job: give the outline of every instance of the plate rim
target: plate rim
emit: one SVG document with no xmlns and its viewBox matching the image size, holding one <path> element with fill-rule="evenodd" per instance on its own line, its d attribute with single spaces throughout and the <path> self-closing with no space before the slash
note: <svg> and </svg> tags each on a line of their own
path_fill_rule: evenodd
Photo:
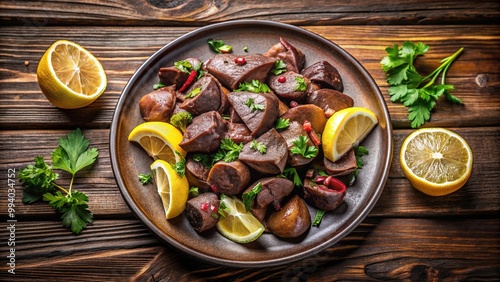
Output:
<svg viewBox="0 0 500 282">
<path fill-rule="evenodd" d="M 383 191 L 388 178 L 393 157 L 393 141 L 392 124 L 390 118 L 389 111 L 379 87 L 371 75 L 360 62 L 345 50 L 335 43 L 311 31 L 287 23 L 265 20 L 234 20 L 207 25 L 190 31 L 165 44 L 146 60 L 142 64 L 132 75 L 121 92 L 114 111 L 110 128 L 109 143 L 110 158 L 113 175 L 121 194 L 130 210 L 160 241 L 188 254 L 207 262 L 234 267 L 265 267 L 281 265 L 309 257 L 335 244 L 353 231 L 368 215 L 378 201 Z M 156 61 L 163 52 L 187 38 L 212 30 L 232 29 L 239 25 L 257 25 L 261 27 L 276 27 L 292 31 L 312 37 L 326 45 L 333 45 L 336 51 L 341 53 L 345 57 L 360 71 L 374 89 L 381 107 L 383 117 L 386 122 L 386 128 L 387 146 L 388 157 L 380 165 L 384 167 L 382 181 L 375 186 L 373 195 L 367 205 L 363 206 L 349 224 L 332 239 L 328 239 L 305 251 L 280 258 L 274 258 L 262 261 L 237 261 L 211 256 L 193 249 L 180 243 L 168 236 L 164 237 L 160 236 L 165 233 L 148 219 L 146 215 L 139 212 L 134 200 L 126 190 L 125 184 L 118 168 L 117 151 L 117 136 L 119 125 L 119 117 L 126 99 L 124 93 L 128 93 L 133 86 L 139 81 L 138 75 L 143 72 L 146 67 L 152 61 Z"/>
</svg>

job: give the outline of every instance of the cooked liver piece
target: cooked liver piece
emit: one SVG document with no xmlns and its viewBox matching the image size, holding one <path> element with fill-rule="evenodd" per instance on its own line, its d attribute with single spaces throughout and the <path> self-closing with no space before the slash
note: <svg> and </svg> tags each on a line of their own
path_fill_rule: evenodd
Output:
<svg viewBox="0 0 500 282">
<path fill-rule="evenodd" d="M 188 152 L 194 152 L 211 153 L 217 151 L 220 145 L 220 140 L 226 135 L 227 125 L 221 116 L 217 111 L 209 111 L 211 112 L 204 113 L 193 118 L 192 122 L 188 125 L 185 132 L 184 131 L 183 139 L 179 145 L 183 149 Z"/>
<path fill-rule="evenodd" d="M 230 196 L 237 195 L 241 193 L 245 189 L 249 183 L 251 177 L 249 168 L 242 162 L 237 160 L 238 161 L 228 162 L 220 161 L 215 164 L 210 170 L 208 178 L 208 182 L 216 187 L 216 192 L 222 194 Z"/>
<path fill-rule="evenodd" d="M 250 131 L 246 125 L 242 123 L 238 123 L 230 122 L 229 121 L 228 128 L 225 138 L 228 138 L 238 144 L 241 143 L 245 144 L 253 140 L 253 138 Z"/>
<path fill-rule="evenodd" d="M 304 136 L 308 137 L 307 146 L 314 146 L 314 143 L 310 139 L 307 133 L 304 129 L 302 125 L 296 121 L 291 121 L 287 129 L 280 132 L 280 133 L 286 141 L 287 145 L 288 154 L 288 158 L 287 162 L 292 166 L 298 166 L 306 164 L 311 162 L 315 158 L 306 158 L 299 154 L 291 154 L 291 148 L 295 146 L 293 143 L 295 141 L 300 137 L 298 136 Z"/>
<path fill-rule="evenodd" d="M 190 223 L 197 232 L 202 232 L 209 229 L 213 228 L 217 223 L 219 217 L 212 216 L 218 213 L 218 209 L 220 202 L 217 195 L 215 193 L 207 192 L 208 193 L 203 193 L 198 196 L 187 201 L 185 210 L 187 216 Z"/>
<path fill-rule="evenodd" d="M 262 154 L 258 151 L 251 148 L 251 142 L 246 144 L 245 145 L 238 158 L 252 168 L 264 174 L 281 174 L 283 171 L 286 164 L 288 153 L 286 142 L 284 138 L 273 128 L 260 136 L 256 141 L 265 145 L 266 147 L 266 153 Z"/>
<path fill-rule="evenodd" d="M 189 182 L 190 186 L 195 186 L 203 190 L 207 190 L 210 186 L 208 182 L 207 183 L 208 176 L 210 169 L 203 164 L 194 160 L 190 153 L 186 158 L 186 164 L 185 166 L 186 170 L 185 174 Z"/>
<path fill-rule="evenodd" d="M 321 108 L 325 113 L 329 113 L 329 116 L 335 112 L 350 107 L 354 106 L 354 100 L 349 96 L 336 90 L 330 89 L 324 88 L 326 89 L 320 89 L 312 92 L 307 98 L 307 102 L 315 105 Z"/>
<path fill-rule="evenodd" d="M 324 164 L 326 172 L 330 175 L 335 176 L 347 175 L 353 171 L 357 168 L 356 159 L 355 153 L 353 149 L 352 149 L 341 158 L 335 162 L 332 162 L 326 158 L 324 158 Z"/>
<path fill-rule="evenodd" d="M 231 89 L 235 89 L 239 87 L 239 84 L 245 81 L 250 82 L 253 80 L 257 80 L 264 82 L 269 72 L 272 68 L 276 59 L 261 55 L 262 54 L 253 54 L 242 56 L 237 56 L 230 54 L 218 54 L 207 61 L 206 68 L 209 73 L 215 77 L 225 86 Z M 237 57 L 242 57 L 246 60 L 244 64 L 238 64 L 234 62 Z"/>
<path fill-rule="evenodd" d="M 265 56 L 273 57 L 282 60 L 286 65 L 287 71 L 293 71 L 299 73 L 304 66 L 305 62 L 305 55 L 301 51 L 301 50 L 295 47 L 288 42 L 281 38 L 280 37 L 280 42 L 276 44 L 264 53 Z"/>
<path fill-rule="evenodd" d="M 147 94 L 141 98 L 139 103 L 141 115 L 145 121 L 161 121 L 168 122 L 176 103 L 176 98 L 175 93 L 174 86 L 170 86 L 168 87 L 164 87 Z"/>
<path fill-rule="evenodd" d="M 243 91 L 230 93 L 228 97 L 231 105 L 241 119 L 250 130 L 252 132 L 252 136 L 256 137 L 274 127 L 274 124 L 279 115 L 278 107 L 279 105 L 279 99 L 272 93 L 257 93 Z M 264 107 L 264 110 L 252 109 L 245 104 L 252 100 L 254 104 L 258 104 Z"/>
<path fill-rule="evenodd" d="M 185 98 L 184 102 L 179 107 L 193 114 L 194 115 L 198 115 L 210 111 L 218 111 L 221 107 L 221 95 L 218 84 L 214 77 L 209 75 L 206 75 L 197 80 L 190 89 L 190 91 L 197 91 L 198 88 L 201 91 L 195 96 L 191 98 Z M 189 92 L 185 93 L 189 95 Z"/>
<path fill-rule="evenodd" d="M 180 71 L 177 67 L 173 66 L 165 67 L 160 68 L 158 75 L 160 82 L 165 85 L 175 85 L 176 89 L 180 89 L 185 82 L 189 76 L 189 73 Z M 194 69 L 196 67 L 203 62 L 196 58 L 188 58 L 184 60 L 187 61 L 191 64 Z"/>
<path fill-rule="evenodd" d="M 308 92 L 309 87 L 310 83 L 309 79 L 300 74 L 290 71 L 284 73 L 279 75 L 270 75 L 267 81 L 269 86 L 274 93 L 278 96 L 283 98 L 292 100 L 297 101 L 301 101 L 305 99 Z M 296 90 L 299 85 L 297 78 L 303 79 L 306 84 L 306 88 L 302 91 Z"/>
<path fill-rule="evenodd" d="M 327 211 L 332 211 L 342 204 L 346 194 L 345 188 L 343 191 L 332 190 L 321 184 L 314 183 L 312 179 L 306 178 L 304 181 L 304 199 L 309 203 L 319 209 Z"/>
<path fill-rule="evenodd" d="M 343 92 L 343 84 L 342 79 L 337 69 L 333 66 L 327 61 L 319 61 L 302 70 L 301 74 L 309 78 L 313 82 L 318 84 L 325 88 L 332 88 L 339 91 Z"/>
<path fill-rule="evenodd" d="M 281 200 L 285 197 L 289 195 L 293 190 L 294 186 L 293 182 L 286 178 L 280 177 L 266 177 L 256 181 L 246 189 L 243 193 L 247 193 L 251 190 L 259 183 L 262 185 L 261 190 L 254 199 L 253 208 L 258 209 L 266 208 L 269 204 L 273 204 L 274 208 L 278 211 L 281 207 Z"/>
</svg>

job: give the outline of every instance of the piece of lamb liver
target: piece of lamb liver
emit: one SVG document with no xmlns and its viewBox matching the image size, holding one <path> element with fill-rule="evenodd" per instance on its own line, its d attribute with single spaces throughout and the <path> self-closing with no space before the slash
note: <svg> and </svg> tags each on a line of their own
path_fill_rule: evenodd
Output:
<svg viewBox="0 0 500 282">
<path fill-rule="evenodd" d="M 213 111 L 218 111 L 221 107 L 221 95 L 218 84 L 214 77 L 209 75 L 206 75 L 197 80 L 190 89 L 190 91 L 197 91 L 198 88 L 200 92 L 193 97 L 189 98 L 185 97 L 185 99 L 180 106 L 180 108 L 186 110 L 194 115 L 198 115 L 206 112 Z M 190 95 L 188 91 L 187 96 Z"/>
<path fill-rule="evenodd" d="M 206 192 L 208 193 L 203 193 L 194 198 L 187 200 L 185 211 L 187 216 L 190 223 L 197 232 L 202 232 L 208 230 L 212 228 L 217 224 L 219 217 L 213 215 L 217 215 L 220 202 L 219 198 L 216 194 L 211 192 Z"/>
<path fill-rule="evenodd" d="M 169 122 L 171 114 L 175 107 L 176 101 L 176 97 L 175 93 L 174 86 L 167 86 L 154 91 L 147 94 L 141 98 L 139 103 L 140 111 L 141 115 L 145 121 L 158 121 Z"/>
<path fill-rule="evenodd" d="M 249 168 L 242 162 L 238 160 L 230 162 L 218 161 L 211 169 L 208 176 L 208 182 L 211 186 L 214 185 L 213 189 L 214 189 L 216 193 L 225 194 L 223 195 L 231 196 L 240 194 L 244 189 L 246 189 L 250 181 L 250 177 L 251 177 Z"/>
<path fill-rule="evenodd" d="M 313 64 L 302 70 L 301 74 L 308 78 L 313 82 L 318 84 L 324 88 L 332 88 L 341 92 L 342 92 L 344 88 L 342 79 L 337 69 L 327 61 L 320 61 Z"/>
<path fill-rule="evenodd" d="M 220 145 L 220 140 L 226 135 L 227 125 L 225 121 L 217 111 L 210 111 L 194 117 L 191 123 L 187 126 L 183 136 L 183 138 L 179 146 L 187 152 L 191 152 L 212 153 L 218 150 Z"/>
</svg>

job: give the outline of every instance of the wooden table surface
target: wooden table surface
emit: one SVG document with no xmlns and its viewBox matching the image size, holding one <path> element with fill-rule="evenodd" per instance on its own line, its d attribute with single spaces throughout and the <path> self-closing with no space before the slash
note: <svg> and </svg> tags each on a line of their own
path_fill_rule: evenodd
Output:
<svg viewBox="0 0 500 282">
<path fill-rule="evenodd" d="M 126 0 L 27 1 L 1 0 L 0 5 L 0 235 L 0 281 L 40 280 L 45 281 L 191 281 L 200 280 L 229 281 L 333 281 L 337 280 L 486 281 L 500 281 L 500 191 L 499 187 L 500 171 L 500 59 L 500 5 L 498 1 L 363 1 L 354 0 L 324 1 L 281 0 L 231 1 L 188 1 Z M 381 89 L 389 109 L 394 130 L 394 156 L 388 181 L 378 202 L 366 219 L 340 242 L 315 255 L 286 265 L 255 269 L 242 269 L 213 265 L 196 259 L 160 242 L 131 212 L 123 199 L 113 176 L 109 155 L 109 137 L 112 115 L 123 88 L 136 69 L 159 48 L 187 32 L 208 24 L 238 19 L 257 19 L 272 20 L 296 25 L 325 37 L 351 53 L 367 69 Z M 453 129 L 466 139 L 475 154 L 472 177 L 461 190 L 444 197 L 429 197 L 415 190 L 403 176 L 397 156 L 403 139 L 414 130 L 409 127 L 406 110 L 402 105 L 390 102 L 384 75 L 379 63 L 387 47 L 407 40 L 429 44 L 432 49 L 417 62 L 424 73 L 440 65 L 439 61 L 464 46 L 465 50 L 449 71 L 447 81 L 456 87 L 455 95 L 463 100 L 464 105 L 455 105 L 440 99 L 428 125 Z M 18 181 L 15 186 L 15 275 L 8 273 L 9 240 L 12 236 L 7 210 L 8 170 L 20 171 L 38 155 L 48 156 L 57 145 L 57 139 L 79 127 L 100 153 L 97 163 L 90 171 L 79 174 L 74 187 L 90 196 L 89 205 L 95 221 L 79 235 L 74 235 L 62 226 L 58 215 L 44 202 L 28 205 L 21 204 L 22 188 Z M 35 75 L 38 62 L 45 50 L 57 39 L 69 39 L 86 47 L 102 62 L 108 78 L 108 86 L 104 94 L 90 106 L 76 110 L 61 110 L 49 103 L 39 89 Z"/>
</svg>

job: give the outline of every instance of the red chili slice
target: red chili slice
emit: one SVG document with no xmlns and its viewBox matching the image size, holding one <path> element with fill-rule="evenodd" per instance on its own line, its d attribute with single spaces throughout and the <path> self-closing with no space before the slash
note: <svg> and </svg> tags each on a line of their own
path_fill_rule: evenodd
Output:
<svg viewBox="0 0 500 282">
<path fill-rule="evenodd" d="M 193 82 L 195 79 L 197 74 L 196 70 L 192 70 L 190 73 L 190 74 L 186 81 L 179 90 L 181 92 L 185 91 Z"/>
<path fill-rule="evenodd" d="M 319 137 L 312 127 L 312 125 L 309 121 L 305 120 L 303 124 L 303 127 L 304 129 L 308 134 L 312 142 L 317 146 L 321 145 L 321 141 Z"/>
</svg>

